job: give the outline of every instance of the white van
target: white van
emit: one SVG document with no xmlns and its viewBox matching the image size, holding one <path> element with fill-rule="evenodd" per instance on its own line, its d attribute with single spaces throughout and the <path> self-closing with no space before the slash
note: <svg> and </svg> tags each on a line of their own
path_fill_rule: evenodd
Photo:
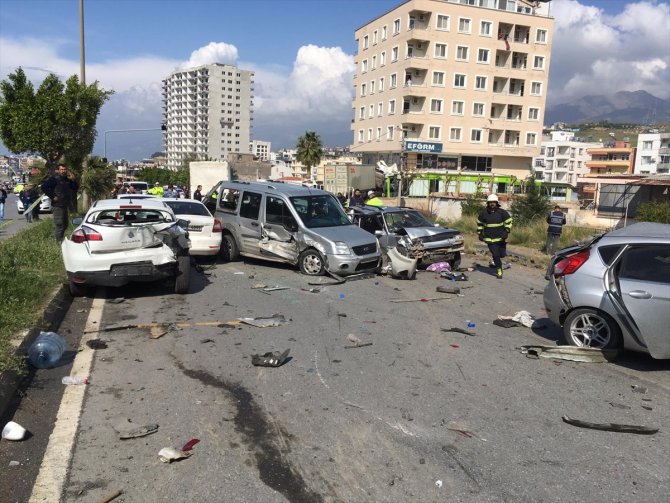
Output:
<svg viewBox="0 0 670 503">
<path fill-rule="evenodd" d="M 223 234 L 222 252 L 228 260 L 237 260 L 240 255 L 298 265 L 302 273 L 309 275 L 323 275 L 326 271 L 339 275 L 350 275 L 355 273 L 376 271 L 381 263 L 381 254 L 376 238 L 353 224 L 344 212 L 336 198 L 327 191 L 277 182 L 256 182 L 222 181 L 203 199 L 208 202 L 216 201 L 215 216 L 222 222 Z"/>
<path fill-rule="evenodd" d="M 130 186 L 133 186 L 135 189 L 135 193 L 140 194 L 146 194 L 149 188 L 149 186 L 147 182 L 141 181 L 128 181 L 123 183 L 123 184 L 126 189 Z"/>
</svg>

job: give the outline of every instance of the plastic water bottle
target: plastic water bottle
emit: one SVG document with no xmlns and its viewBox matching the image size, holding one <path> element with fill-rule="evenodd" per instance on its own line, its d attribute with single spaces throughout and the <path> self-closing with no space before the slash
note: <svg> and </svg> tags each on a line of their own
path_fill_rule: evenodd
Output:
<svg viewBox="0 0 670 503">
<path fill-rule="evenodd" d="M 40 332 L 40 334 L 28 350 L 28 357 L 31 364 L 37 368 L 51 368 L 60 360 L 64 352 L 66 344 L 64 338 L 53 332 Z"/>
</svg>

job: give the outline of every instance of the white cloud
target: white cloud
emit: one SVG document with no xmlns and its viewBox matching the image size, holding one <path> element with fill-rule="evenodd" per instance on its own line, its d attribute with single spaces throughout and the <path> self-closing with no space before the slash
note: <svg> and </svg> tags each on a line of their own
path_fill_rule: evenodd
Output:
<svg viewBox="0 0 670 503">
<path fill-rule="evenodd" d="M 190 68 L 208 64 L 217 63 L 236 65 L 238 57 L 238 49 L 233 45 L 221 42 L 211 42 L 206 46 L 202 47 L 192 52 L 189 60 L 181 65 L 180 68 Z"/>
</svg>

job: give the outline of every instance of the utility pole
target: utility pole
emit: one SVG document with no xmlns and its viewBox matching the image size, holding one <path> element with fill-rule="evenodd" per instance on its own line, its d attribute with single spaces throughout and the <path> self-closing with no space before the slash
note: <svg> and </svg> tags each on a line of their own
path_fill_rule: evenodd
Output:
<svg viewBox="0 0 670 503">
<path fill-rule="evenodd" d="M 80 77 L 81 85 L 84 86 L 86 85 L 85 72 L 85 58 L 84 17 L 84 0 L 79 0 L 79 10 L 80 32 Z"/>
</svg>

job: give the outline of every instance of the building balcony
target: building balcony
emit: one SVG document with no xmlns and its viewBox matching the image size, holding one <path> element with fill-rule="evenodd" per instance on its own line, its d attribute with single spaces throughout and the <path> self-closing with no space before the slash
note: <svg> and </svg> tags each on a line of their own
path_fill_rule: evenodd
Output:
<svg viewBox="0 0 670 503">
<path fill-rule="evenodd" d="M 431 64 L 431 60 L 427 56 L 418 54 L 416 52 L 412 55 L 406 57 L 405 62 L 405 70 L 426 70 L 430 68 Z"/>
<path fill-rule="evenodd" d="M 591 169 L 603 169 L 616 168 L 618 169 L 623 168 L 628 169 L 630 166 L 630 162 L 627 160 L 593 160 L 585 162 L 585 167 Z"/>
</svg>

